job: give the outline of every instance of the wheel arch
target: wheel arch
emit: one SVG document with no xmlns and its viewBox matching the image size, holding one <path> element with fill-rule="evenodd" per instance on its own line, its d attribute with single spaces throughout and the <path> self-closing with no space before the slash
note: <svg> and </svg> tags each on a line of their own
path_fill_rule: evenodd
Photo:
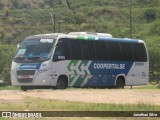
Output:
<svg viewBox="0 0 160 120">
<path fill-rule="evenodd" d="M 60 75 L 59 74 L 57 81 L 62 78 L 64 78 L 64 79 L 67 84 L 68 87 L 69 81 L 68 76 L 64 74 Z"/>
<path fill-rule="evenodd" d="M 125 74 L 120 74 L 116 76 L 115 83 L 115 87 L 117 82 L 117 81 L 119 78 L 123 79 L 124 83 L 125 86 L 126 82 L 126 79 Z"/>
</svg>

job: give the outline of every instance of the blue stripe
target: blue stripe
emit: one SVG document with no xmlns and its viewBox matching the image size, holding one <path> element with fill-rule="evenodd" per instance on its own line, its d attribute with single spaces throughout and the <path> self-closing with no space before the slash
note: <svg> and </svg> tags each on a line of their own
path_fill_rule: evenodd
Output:
<svg viewBox="0 0 160 120">
<path fill-rule="evenodd" d="M 90 70 L 91 75 L 117 75 L 121 73 L 125 73 L 123 74 L 127 75 L 133 64 L 133 62 L 121 62 L 105 61 L 92 61 L 92 62 L 89 67 L 89 72 Z"/>
<path fill-rule="evenodd" d="M 133 62 L 122 62 L 106 61 L 92 61 L 92 62 L 89 67 L 90 68 L 88 68 L 91 74 L 92 75 L 93 75 L 87 82 L 84 86 L 101 87 L 110 86 L 114 86 L 115 82 L 116 79 L 115 79 L 118 74 L 123 74 L 127 75 L 133 64 Z"/>
<path fill-rule="evenodd" d="M 114 86 L 115 80 L 116 79 L 111 76 L 112 75 L 102 76 L 95 75 L 89 79 L 88 80 L 86 84 L 83 86 L 88 87 L 101 87 Z"/>
<path fill-rule="evenodd" d="M 20 64 L 19 70 L 25 70 L 29 69 L 38 70 L 40 68 L 41 64 L 42 63 L 30 63 L 28 64 Z"/>
</svg>

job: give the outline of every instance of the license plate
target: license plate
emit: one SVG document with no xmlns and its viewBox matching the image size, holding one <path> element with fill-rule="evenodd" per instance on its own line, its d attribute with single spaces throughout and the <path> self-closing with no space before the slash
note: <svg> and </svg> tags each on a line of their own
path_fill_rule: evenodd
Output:
<svg viewBox="0 0 160 120">
<path fill-rule="evenodd" d="M 29 77 L 29 75 L 22 75 L 21 78 L 26 79 L 30 78 Z"/>
</svg>

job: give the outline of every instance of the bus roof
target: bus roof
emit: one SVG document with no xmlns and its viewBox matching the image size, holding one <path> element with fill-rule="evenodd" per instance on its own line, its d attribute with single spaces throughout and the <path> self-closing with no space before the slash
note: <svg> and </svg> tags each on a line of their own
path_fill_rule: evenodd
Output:
<svg viewBox="0 0 160 120">
<path fill-rule="evenodd" d="M 119 42 L 130 42 L 134 43 L 132 42 L 137 43 L 145 43 L 143 42 L 145 41 L 136 39 L 124 38 L 113 38 L 101 37 L 97 37 L 90 35 L 92 36 L 80 35 L 66 35 L 64 36 L 60 36 L 60 38 L 67 38 L 79 40 L 102 40 L 106 41 Z"/>
<path fill-rule="evenodd" d="M 112 38 L 112 35 L 108 33 L 100 33 L 86 32 L 71 32 L 67 35 L 77 35 L 82 36 L 80 35 L 84 36 L 82 35 L 87 36 L 100 37 Z"/>
<path fill-rule="evenodd" d="M 144 42 L 145 41 L 136 39 L 124 38 L 112 38 L 112 35 L 107 33 L 91 33 L 87 32 L 89 33 L 83 32 L 72 32 L 68 34 L 69 35 L 62 33 L 58 33 L 44 34 L 40 34 L 27 37 L 25 38 L 28 39 L 41 38 L 45 38 L 47 37 L 52 38 L 50 37 L 59 38 L 67 38 L 79 40 L 100 40 L 119 42 L 125 42 L 144 43 Z"/>
<path fill-rule="evenodd" d="M 68 34 L 67 38 L 72 38 L 82 40 L 105 40 L 109 41 L 122 42 L 132 42 L 141 43 L 145 43 L 141 40 L 136 39 L 124 38 L 113 38 L 111 34 L 107 33 L 99 33 L 85 32 L 72 32 Z"/>
<path fill-rule="evenodd" d="M 40 38 L 49 37 L 57 37 L 61 35 L 67 35 L 63 33 L 51 33 L 49 34 L 40 34 L 26 37 L 26 39 Z"/>
</svg>

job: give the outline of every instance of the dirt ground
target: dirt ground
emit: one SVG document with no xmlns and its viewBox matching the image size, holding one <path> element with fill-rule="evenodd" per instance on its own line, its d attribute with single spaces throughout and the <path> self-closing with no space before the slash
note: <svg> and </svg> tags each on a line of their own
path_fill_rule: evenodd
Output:
<svg viewBox="0 0 160 120">
<path fill-rule="evenodd" d="M 158 90 L 143 90 L 125 89 L 68 89 L 66 90 L 30 90 L 25 92 L 20 90 L 0 90 L 0 102 L 13 102 L 22 101 L 27 97 L 39 98 L 56 100 L 67 101 L 76 101 L 80 102 L 97 103 L 107 103 L 126 104 L 135 104 L 142 103 L 156 105 L 160 105 L 160 91 Z"/>
</svg>

